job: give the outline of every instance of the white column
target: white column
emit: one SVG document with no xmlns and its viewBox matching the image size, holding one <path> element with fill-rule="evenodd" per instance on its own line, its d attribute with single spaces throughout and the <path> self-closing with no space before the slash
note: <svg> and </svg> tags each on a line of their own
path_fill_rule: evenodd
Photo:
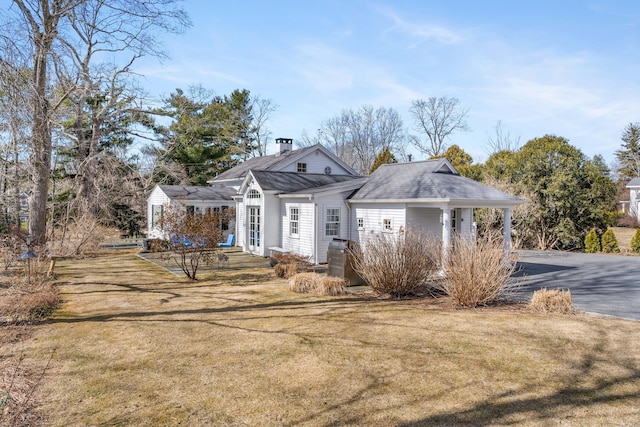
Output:
<svg viewBox="0 0 640 427">
<path fill-rule="evenodd" d="M 509 257 L 511 250 L 511 208 L 505 208 L 503 211 L 503 220 L 504 224 L 503 231 L 503 245 L 505 261 L 509 261 Z"/>
<path fill-rule="evenodd" d="M 443 255 L 446 256 L 451 240 L 450 212 L 449 207 L 441 209 L 442 215 L 442 245 Z"/>
</svg>

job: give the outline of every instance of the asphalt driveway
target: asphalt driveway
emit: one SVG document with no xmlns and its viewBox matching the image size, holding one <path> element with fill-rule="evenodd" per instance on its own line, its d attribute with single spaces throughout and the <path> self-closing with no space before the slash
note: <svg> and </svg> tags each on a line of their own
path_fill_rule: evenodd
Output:
<svg viewBox="0 0 640 427">
<path fill-rule="evenodd" d="M 640 256 L 631 256 L 573 253 L 546 251 L 518 251 L 519 259 L 518 264 L 519 272 L 515 274 L 524 280 L 524 290 L 528 296 L 540 288 L 554 289 L 558 288 L 570 289 L 574 305 L 579 309 L 586 312 L 636 320 L 640 320 Z"/>
</svg>

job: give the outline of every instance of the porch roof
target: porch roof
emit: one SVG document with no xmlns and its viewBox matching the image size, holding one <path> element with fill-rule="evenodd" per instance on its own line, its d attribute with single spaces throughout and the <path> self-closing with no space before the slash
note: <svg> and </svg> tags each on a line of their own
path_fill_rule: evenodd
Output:
<svg viewBox="0 0 640 427">
<path fill-rule="evenodd" d="M 164 192 L 166 196 L 172 199 L 195 201 L 232 201 L 232 197 L 236 192 L 236 190 L 230 187 L 218 187 L 196 186 L 163 185 L 162 185 L 157 186 Z"/>
<path fill-rule="evenodd" d="M 456 203 L 468 206 L 489 207 L 513 206 L 524 202 L 523 200 L 460 175 L 452 168 L 442 166 L 450 164 L 443 159 L 398 164 L 386 164 L 381 166 L 371 175 L 363 186 L 350 197 L 350 201 L 354 203 L 363 202 L 392 202 L 436 204 L 440 202 L 449 203 Z"/>
</svg>

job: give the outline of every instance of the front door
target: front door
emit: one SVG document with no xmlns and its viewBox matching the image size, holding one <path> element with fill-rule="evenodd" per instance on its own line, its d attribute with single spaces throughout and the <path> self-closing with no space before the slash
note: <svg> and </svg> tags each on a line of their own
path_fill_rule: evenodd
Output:
<svg viewBox="0 0 640 427">
<path fill-rule="evenodd" d="M 260 217 L 260 207 L 248 207 L 248 251 L 253 253 L 254 252 L 260 252 L 261 240 Z"/>
</svg>

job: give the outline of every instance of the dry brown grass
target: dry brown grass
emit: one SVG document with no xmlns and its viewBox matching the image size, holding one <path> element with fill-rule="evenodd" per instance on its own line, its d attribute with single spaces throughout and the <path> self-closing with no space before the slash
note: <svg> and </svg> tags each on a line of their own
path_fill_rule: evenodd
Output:
<svg viewBox="0 0 640 427">
<path fill-rule="evenodd" d="M 346 279 L 327 276 L 322 276 L 322 280 L 320 281 L 316 290 L 319 295 L 331 296 L 335 296 L 344 295 L 348 293 L 346 288 L 347 284 Z"/>
<path fill-rule="evenodd" d="M 295 292 L 302 293 L 313 293 L 326 296 L 337 296 L 347 294 L 345 279 L 332 277 L 315 273 L 308 273 L 299 273 L 291 277 L 288 282 L 289 289 Z"/>
<path fill-rule="evenodd" d="M 534 292 L 531 300 L 530 305 L 534 310 L 549 313 L 576 314 L 576 310 L 573 304 L 570 290 L 551 289 L 549 290 L 544 288 Z"/>
<path fill-rule="evenodd" d="M 94 259 L 61 262 L 58 270 L 65 302 L 48 324 L 38 326 L 33 337 L 22 342 L 26 366 L 45 366 L 53 351 L 57 350 L 37 395 L 39 413 L 48 417 L 38 425 L 178 425 L 201 426 L 218 425 L 307 426 L 352 425 L 386 426 L 393 425 L 572 425 L 577 426 L 638 425 L 640 421 L 640 323 L 580 315 L 571 316 L 491 309 L 449 309 L 435 299 L 413 300 L 371 299 L 356 295 L 333 297 L 292 293 L 267 268 L 220 271 L 213 280 L 196 282 L 176 277 L 127 253 Z M 16 352 L 14 345 L 1 345 L 0 359 Z"/>
<path fill-rule="evenodd" d="M 619 249 L 623 253 L 630 253 L 631 247 L 631 240 L 634 235 L 636 230 L 635 228 L 619 227 L 612 227 L 611 229 L 615 235 L 617 240 Z"/>
</svg>

